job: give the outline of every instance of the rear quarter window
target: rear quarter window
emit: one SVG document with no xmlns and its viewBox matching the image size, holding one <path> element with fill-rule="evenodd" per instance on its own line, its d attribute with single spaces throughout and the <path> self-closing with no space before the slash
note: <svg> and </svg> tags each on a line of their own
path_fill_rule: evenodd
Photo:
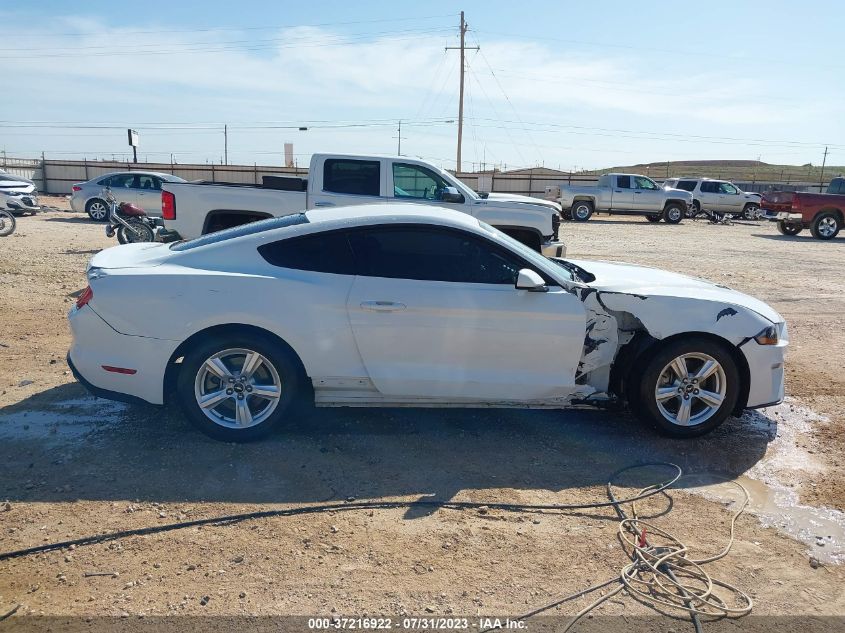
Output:
<svg viewBox="0 0 845 633">
<path fill-rule="evenodd" d="M 175 243 L 170 248 L 174 251 L 181 252 L 208 245 L 222 242 L 232 239 L 275 229 L 309 223 L 304 213 L 300 213 L 281 217 L 262 220 L 207 234 L 194 239 Z"/>
<path fill-rule="evenodd" d="M 696 186 L 697 182 L 693 180 L 681 180 L 675 185 L 675 189 L 676 188 L 690 192 L 694 191 Z"/>
<path fill-rule="evenodd" d="M 345 232 L 327 232 L 289 238 L 260 246 L 257 251 L 270 264 L 283 268 L 315 272 L 346 275 L 355 275 L 354 257 Z"/>
</svg>

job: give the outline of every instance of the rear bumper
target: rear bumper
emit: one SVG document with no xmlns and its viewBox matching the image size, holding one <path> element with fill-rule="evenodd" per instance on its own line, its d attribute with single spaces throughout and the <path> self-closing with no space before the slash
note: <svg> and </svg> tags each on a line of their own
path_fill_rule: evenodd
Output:
<svg viewBox="0 0 845 633">
<path fill-rule="evenodd" d="M 144 402 L 152 404 L 163 404 L 164 378 L 166 367 L 178 344 L 174 341 L 121 334 L 108 325 L 89 305 L 79 309 L 74 307 L 68 315 L 73 341 L 67 357 L 69 366 L 79 381 L 92 393 L 100 397 L 128 402 Z M 135 373 L 131 374 L 109 371 L 104 367 L 133 369 Z"/>
<path fill-rule="evenodd" d="M 550 240 L 541 245 L 541 252 L 544 256 L 551 257 L 564 257 L 566 254 L 566 247 L 564 242 L 555 240 L 556 241 Z"/>
</svg>

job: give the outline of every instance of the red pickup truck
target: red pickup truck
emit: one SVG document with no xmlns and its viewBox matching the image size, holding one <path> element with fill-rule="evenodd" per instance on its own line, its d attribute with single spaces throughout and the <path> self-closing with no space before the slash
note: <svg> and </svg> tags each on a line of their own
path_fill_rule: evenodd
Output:
<svg viewBox="0 0 845 633">
<path fill-rule="evenodd" d="M 766 218 L 777 222 L 779 232 L 785 235 L 796 235 L 804 229 L 809 228 L 814 238 L 825 240 L 833 239 L 845 224 L 845 178 L 837 177 L 832 180 L 825 193 L 787 192 L 769 192 L 762 195 L 761 208 Z"/>
</svg>

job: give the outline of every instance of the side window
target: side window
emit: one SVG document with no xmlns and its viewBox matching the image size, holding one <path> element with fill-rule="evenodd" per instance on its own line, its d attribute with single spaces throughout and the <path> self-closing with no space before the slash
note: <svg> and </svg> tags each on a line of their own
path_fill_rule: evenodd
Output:
<svg viewBox="0 0 845 633">
<path fill-rule="evenodd" d="M 737 188 L 733 185 L 729 183 L 724 183 L 719 183 L 719 193 L 734 195 L 738 194 Z"/>
<path fill-rule="evenodd" d="M 696 185 L 696 181 L 688 180 L 682 180 L 677 183 L 676 188 L 686 191 L 690 192 L 694 191 Z"/>
<path fill-rule="evenodd" d="M 160 181 L 158 181 L 158 185 L 156 184 L 157 178 L 147 175 L 140 175 L 138 178 L 138 183 L 137 187 L 144 190 L 153 190 L 160 189 Z"/>
<path fill-rule="evenodd" d="M 616 178 L 617 182 L 616 187 L 624 189 L 630 189 L 632 188 L 630 176 L 617 176 Z"/>
<path fill-rule="evenodd" d="M 376 161 L 371 161 L 344 159 L 327 159 L 324 164 L 323 185 L 323 191 L 330 192 L 348 194 L 376 196 L 380 196 L 380 163 Z"/>
<path fill-rule="evenodd" d="M 136 177 L 135 174 L 119 174 L 111 177 L 109 186 L 114 189 L 117 188 L 132 188 Z"/>
<path fill-rule="evenodd" d="M 440 200 L 443 190 L 450 184 L 439 175 L 430 170 L 420 166 L 398 163 L 394 163 L 392 167 L 394 196 L 398 198 L 405 198 L 425 200 Z"/>
<path fill-rule="evenodd" d="M 717 183 L 709 181 L 701 182 L 701 186 L 700 188 L 701 192 L 706 193 L 716 193 L 717 189 Z"/>
<path fill-rule="evenodd" d="M 653 181 L 646 177 L 640 176 L 634 176 L 635 188 L 639 189 L 650 190 L 655 190 L 659 188 Z"/>
<path fill-rule="evenodd" d="M 112 177 L 108 177 L 101 180 L 97 181 L 97 184 L 103 186 L 110 186 L 111 180 L 112 182 Z"/>
<path fill-rule="evenodd" d="M 504 284 L 514 285 L 518 271 L 525 266 L 518 258 L 470 234 L 427 227 L 389 228 L 382 227 L 353 232 L 349 236 L 358 266 L 358 274 L 365 276 L 463 283 Z"/>
<path fill-rule="evenodd" d="M 273 266 L 298 270 L 345 275 L 355 275 L 354 261 L 346 233 L 338 231 L 290 238 L 263 245 L 258 248 L 260 255 Z"/>
</svg>

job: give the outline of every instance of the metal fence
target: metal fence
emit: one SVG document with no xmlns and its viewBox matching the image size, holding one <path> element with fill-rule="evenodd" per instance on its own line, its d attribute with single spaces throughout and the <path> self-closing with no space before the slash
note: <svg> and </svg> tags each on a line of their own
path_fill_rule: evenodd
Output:
<svg viewBox="0 0 845 633">
<path fill-rule="evenodd" d="M 180 164 L 174 163 L 136 163 L 116 161 L 81 161 L 40 159 L 0 158 L 0 169 L 33 180 L 43 194 L 70 194 L 73 183 L 85 181 L 106 173 L 118 171 L 151 171 L 169 173 L 188 180 L 201 180 L 247 184 L 260 184 L 264 175 L 291 175 L 306 176 L 309 169 L 262 165 Z M 507 193 L 539 197 L 545 197 L 546 187 L 560 185 L 596 185 L 599 174 L 564 173 L 556 174 L 526 172 L 515 173 L 489 172 L 468 172 L 456 174 L 459 179 L 475 191 Z M 745 182 L 734 179 L 734 183 L 745 191 L 765 191 L 773 188 L 806 191 L 820 191 L 819 184 L 810 182 L 788 182 L 756 179 Z"/>
</svg>

